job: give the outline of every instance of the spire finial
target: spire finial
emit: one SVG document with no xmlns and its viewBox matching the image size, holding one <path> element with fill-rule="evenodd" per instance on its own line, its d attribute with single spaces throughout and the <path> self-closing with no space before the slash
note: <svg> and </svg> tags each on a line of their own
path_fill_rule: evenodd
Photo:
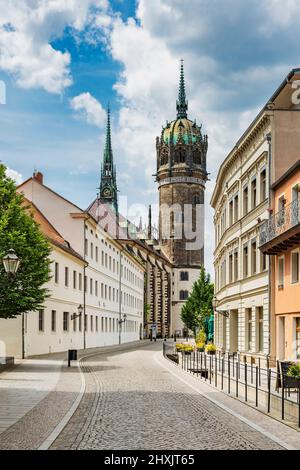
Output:
<svg viewBox="0 0 300 470">
<path fill-rule="evenodd" d="M 110 112 L 110 104 L 108 101 L 107 110 L 107 120 L 106 139 L 104 153 L 104 162 L 109 162 L 109 163 L 113 164 L 113 156 L 111 140 L 111 131 Z"/>
<path fill-rule="evenodd" d="M 184 70 L 184 61 L 185 60 L 181 59 L 180 73 L 179 92 L 178 99 L 176 104 L 177 110 L 177 118 L 187 118 L 188 103 L 186 99 L 185 85 Z"/>
</svg>

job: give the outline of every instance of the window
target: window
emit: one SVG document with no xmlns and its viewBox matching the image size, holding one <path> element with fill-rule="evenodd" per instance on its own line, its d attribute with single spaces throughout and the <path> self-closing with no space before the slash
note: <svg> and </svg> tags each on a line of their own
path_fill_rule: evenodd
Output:
<svg viewBox="0 0 300 470">
<path fill-rule="evenodd" d="M 69 268 L 67 267 L 65 267 L 65 286 L 68 287 L 69 283 Z"/>
<path fill-rule="evenodd" d="M 251 186 L 251 201 L 252 209 L 254 209 L 256 207 L 257 203 L 257 182 L 255 177 L 252 181 Z"/>
<path fill-rule="evenodd" d="M 243 191 L 243 214 L 244 216 L 247 215 L 248 211 L 248 186 L 246 186 Z"/>
<path fill-rule="evenodd" d="M 251 308 L 247 308 L 246 311 L 246 318 L 247 326 L 246 324 L 247 330 L 247 350 L 250 351 L 252 350 L 252 310 Z"/>
<path fill-rule="evenodd" d="M 95 294 L 98 298 L 98 281 L 95 281 Z"/>
<path fill-rule="evenodd" d="M 261 254 L 261 271 L 265 271 L 267 268 L 267 258 L 266 254 L 262 253 Z"/>
<path fill-rule="evenodd" d="M 51 312 L 51 331 L 54 332 L 56 331 L 56 312 L 57 311 L 53 310 Z"/>
<path fill-rule="evenodd" d="M 93 331 L 93 317 L 91 314 L 90 321 L 90 327 L 92 333 Z"/>
<path fill-rule="evenodd" d="M 89 240 L 85 239 L 85 254 L 87 257 L 88 253 L 88 241 Z"/>
<path fill-rule="evenodd" d="M 278 287 L 279 289 L 283 289 L 284 285 L 284 257 L 280 257 L 278 260 Z"/>
<path fill-rule="evenodd" d="M 96 323 L 96 332 L 98 332 L 98 317 L 97 315 L 95 319 Z"/>
<path fill-rule="evenodd" d="M 260 177 L 260 202 L 262 202 L 266 199 L 267 195 L 266 176 L 266 169 L 265 169 L 261 172 Z"/>
<path fill-rule="evenodd" d="M 238 279 L 238 253 L 237 249 L 234 253 L 234 281 L 236 282 Z"/>
<path fill-rule="evenodd" d="M 81 292 L 82 288 L 82 275 L 83 274 L 79 273 L 79 289 Z"/>
<path fill-rule="evenodd" d="M 63 331 L 69 331 L 69 313 L 67 312 L 63 312 Z"/>
<path fill-rule="evenodd" d="M 256 241 L 252 241 L 251 246 L 251 273 L 252 275 L 256 274 L 257 270 L 257 245 Z"/>
<path fill-rule="evenodd" d="M 244 277 L 247 277 L 248 275 L 248 247 L 246 244 L 243 249 L 243 273 Z"/>
<path fill-rule="evenodd" d="M 299 282 L 299 251 L 297 251 L 291 253 L 291 282 L 294 284 Z"/>
<path fill-rule="evenodd" d="M 257 327 L 258 335 L 258 350 L 259 352 L 263 352 L 263 307 L 258 307 L 256 310 L 257 319 L 258 329 Z"/>
<path fill-rule="evenodd" d="M 90 293 L 92 296 L 93 292 L 93 280 L 94 279 L 90 278 Z"/>
<path fill-rule="evenodd" d="M 229 203 L 229 225 L 231 226 L 233 223 L 233 201 L 232 199 Z"/>
<path fill-rule="evenodd" d="M 86 313 L 84 316 L 84 331 L 86 331 L 87 333 L 88 329 L 87 316 L 87 315 Z"/>
<path fill-rule="evenodd" d="M 58 284 L 59 282 L 59 265 L 56 261 L 55 263 L 55 283 Z"/>
<path fill-rule="evenodd" d="M 99 252 L 98 254 L 99 251 L 97 246 L 95 249 L 95 253 L 96 261 L 97 263 L 99 258 Z"/>
<path fill-rule="evenodd" d="M 180 300 L 184 301 L 188 299 L 188 295 L 189 295 L 188 291 L 182 291 L 184 290 L 180 291 Z"/>
<path fill-rule="evenodd" d="M 94 250 L 93 243 L 91 243 L 90 246 L 90 254 L 92 260 L 93 258 Z"/>
<path fill-rule="evenodd" d="M 283 195 L 279 198 L 278 203 L 278 225 L 280 226 L 284 224 L 285 220 L 285 203 L 286 203 L 284 195 Z"/>
<path fill-rule="evenodd" d="M 75 270 L 73 272 L 73 288 L 76 289 L 77 287 L 77 274 Z"/>
<path fill-rule="evenodd" d="M 82 329 L 82 313 L 78 318 L 78 324 L 79 330 L 81 333 Z"/>
<path fill-rule="evenodd" d="M 45 331 L 44 330 L 44 310 L 39 310 L 38 315 L 38 330 L 41 332 Z"/>
<path fill-rule="evenodd" d="M 76 320 L 76 313 L 74 313 L 73 318 L 73 332 L 76 332 L 77 325 Z"/>
<path fill-rule="evenodd" d="M 230 254 L 229 257 L 229 283 L 232 283 L 233 279 L 233 254 Z"/>
<path fill-rule="evenodd" d="M 189 273 L 184 271 L 181 271 L 180 274 L 180 280 L 183 281 L 188 281 L 189 279 Z"/>
<path fill-rule="evenodd" d="M 239 218 L 239 197 L 237 194 L 234 199 L 234 222 L 237 222 Z"/>
</svg>

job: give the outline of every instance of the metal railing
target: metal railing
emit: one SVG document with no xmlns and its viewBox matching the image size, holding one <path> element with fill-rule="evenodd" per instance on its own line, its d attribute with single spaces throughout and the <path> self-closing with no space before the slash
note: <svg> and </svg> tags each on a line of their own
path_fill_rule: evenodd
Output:
<svg viewBox="0 0 300 470">
<path fill-rule="evenodd" d="M 277 367 L 277 370 L 272 369 L 268 366 L 265 368 L 261 367 L 260 361 L 256 364 L 250 364 L 240 361 L 239 356 L 227 357 L 223 354 L 219 352 L 215 355 L 211 355 L 201 352 L 195 350 L 190 353 L 185 353 L 177 352 L 174 343 L 163 343 L 163 356 L 170 360 L 183 370 L 226 393 L 268 413 L 271 413 L 284 421 L 289 421 L 300 428 L 300 379 L 289 376 Z"/>
<path fill-rule="evenodd" d="M 265 244 L 279 236 L 300 223 L 300 195 L 295 200 L 283 209 L 276 214 L 272 216 L 267 220 L 260 226 L 259 237 L 259 242 L 260 246 Z"/>
</svg>

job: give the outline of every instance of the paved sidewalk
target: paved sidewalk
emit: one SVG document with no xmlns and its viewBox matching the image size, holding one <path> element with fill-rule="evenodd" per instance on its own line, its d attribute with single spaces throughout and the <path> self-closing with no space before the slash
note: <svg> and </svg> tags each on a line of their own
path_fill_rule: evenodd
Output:
<svg viewBox="0 0 300 470">
<path fill-rule="evenodd" d="M 0 434 L 19 420 L 42 400 L 50 391 L 54 389 L 58 381 L 62 366 L 63 360 L 54 361 L 49 359 L 45 360 L 32 359 L 23 361 L 11 370 L 0 373 Z"/>
<path fill-rule="evenodd" d="M 63 352 L 34 357 L 20 361 L 14 368 L 0 374 L 0 449 L 36 449 L 40 447 L 53 431 L 62 421 L 78 397 L 82 384 L 81 374 L 77 362 L 72 362 L 72 367 L 68 369 L 66 361 L 67 352 Z M 125 349 L 142 346 L 143 342 L 128 343 L 130 344 L 109 346 L 78 351 L 78 359 L 95 354 L 116 353 Z"/>
</svg>

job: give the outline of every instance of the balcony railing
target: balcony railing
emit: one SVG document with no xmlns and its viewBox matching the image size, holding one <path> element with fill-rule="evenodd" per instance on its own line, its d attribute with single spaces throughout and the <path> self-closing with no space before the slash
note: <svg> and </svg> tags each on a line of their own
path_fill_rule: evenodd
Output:
<svg viewBox="0 0 300 470">
<path fill-rule="evenodd" d="M 262 246 L 278 237 L 286 232 L 291 229 L 297 226 L 300 222 L 300 195 L 294 201 L 269 219 L 263 224 L 261 225 L 260 230 L 259 236 L 260 246 Z"/>
</svg>

